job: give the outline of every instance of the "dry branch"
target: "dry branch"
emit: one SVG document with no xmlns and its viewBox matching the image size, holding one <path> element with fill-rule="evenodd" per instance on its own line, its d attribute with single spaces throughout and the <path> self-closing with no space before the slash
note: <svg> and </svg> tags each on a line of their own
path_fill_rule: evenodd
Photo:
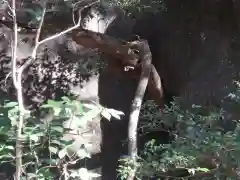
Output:
<svg viewBox="0 0 240 180">
<path fill-rule="evenodd" d="M 149 47 L 148 42 L 142 39 L 140 43 L 136 44 L 139 48 L 140 52 L 140 56 L 142 65 L 142 70 L 138 86 L 135 95 L 131 109 L 129 124 L 128 129 L 128 154 L 135 164 L 136 163 L 137 151 L 137 128 L 138 122 L 141 106 L 145 92 L 147 87 L 150 74 L 152 66 L 151 62 L 152 60 L 152 56 Z M 133 180 L 135 176 L 135 173 L 136 169 L 134 168 L 132 172 L 129 175 L 128 180 Z"/>
</svg>

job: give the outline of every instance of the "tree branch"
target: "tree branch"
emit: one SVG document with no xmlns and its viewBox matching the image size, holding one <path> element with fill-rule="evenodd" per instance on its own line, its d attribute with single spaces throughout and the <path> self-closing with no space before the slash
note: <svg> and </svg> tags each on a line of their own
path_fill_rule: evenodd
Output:
<svg viewBox="0 0 240 180">
<path fill-rule="evenodd" d="M 41 30 L 41 28 L 39 31 L 39 27 L 37 33 L 39 33 L 38 38 L 36 36 L 35 42 L 35 46 L 32 53 L 31 58 L 28 59 L 19 69 L 19 74 L 23 72 L 36 58 L 37 51 L 39 46 L 46 42 L 54 39 L 59 37 L 72 31 L 80 27 L 81 22 L 81 18 L 79 15 L 78 23 L 74 26 L 63 31 L 54 35 L 44 39 L 40 41 L 39 42 L 39 38 Z M 99 2 L 97 1 L 95 1 L 91 3 L 87 5 L 86 5 L 79 10 L 81 12 L 82 10 L 95 4 Z M 42 21 L 44 17 L 43 15 L 42 19 Z M 42 25 L 41 22 L 40 25 Z M 45 12 L 44 13 L 45 15 Z"/>
<path fill-rule="evenodd" d="M 164 96 L 162 83 L 161 78 L 156 69 L 154 65 L 152 65 L 151 71 L 149 79 L 148 86 L 147 87 L 151 97 L 159 107 L 161 109 L 165 108 L 164 107 L 164 102 L 163 100 Z M 121 62 L 119 61 L 110 61 L 107 68 L 108 71 L 119 75 L 122 76 L 126 76 L 135 79 L 139 79 L 142 69 L 142 67 L 141 66 L 135 67 L 134 71 L 127 71 L 127 72 L 123 70 L 123 66 Z"/>
<path fill-rule="evenodd" d="M 22 171 L 22 147 L 21 145 L 22 129 L 24 121 L 24 116 L 26 112 L 26 110 L 24 106 L 24 98 L 22 88 L 22 76 L 23 72 L 36 58 L 37 50 L 39 46 L 47 41 L 51 40 L 69 32 L 79 27 L 81 21 L 81 17 L 79 17 L 79 21 L 78 21 L 77 25 L 66 30 L 60 33 L 40 41 L 39 40 L 46 12 L 46 3 L 48 2 L 45 2 L 45 6 L 42 13 L 41 21 L 40 21 L 35 40 L 35 45 L 31 56 L 18 70 L 17 67 L 17 35 L 18 35 L 17 28 L 16 6 L 16 0 L 12 0 L 12 9 L 11 9 L 13 16 L 13 29 L 14 33 L 12 51 L 12 70 L 14 86 L 17 92 L 17 96 L 19 109 L 19 120 L 17 129 L 16 142 L 16 167 L 15 180 L 19 180 L 21 179 Z M 89 5 L 84 6 L 81 10 L 95 3 L 97 3 L 97 1 L 94 2 Z"/>
<path fill-rule="evenodd" d="M 141 106 L 143 99 L 147 86 L 152 66 L 151 64 L 152 58 L 152 56 L 147 41 L 143 40 L 139 43 L 139 41 L 137 45 L 139 47 L 141 60 L 142 66 L 142 70 L 138 86 L 135 95 L 132 106 L 132 110 L 130 114 L 130 117 L 128 129 L 128 153 L 131 159 L 133 160 L 134 164 L 136 163 L 137 151 L 137 128 L 138 122 Z M 134 168 L 132 172 L 130 172 L 129 177 L 126 179 L 130 180 L 134 180 L 135 174 L 136 168 Z"/>
<path fill-rule="evenodd" d="M 18 125 L 16 139 L 16 169 L 15 178 L 16 180 L 20 180 L 22 172 L 22 154 L 21 139 L 23 120 L 23 114 L 24 108 L 22 100 L 23 99 L 22 94 L 22 90 L 20 85 L 19 87 L 19 83 L 17 79 L 17 54 L 18 34 L 17 29 L 18 29 L 17 25 L 16 8 L 16 4 L 15 0 L 12 0 L 12 5 L 11 10 L 13 18 L 13 29 L 14 33 L 12 43 L 12 68 L 13 80 L 14 86 L 17 92 L 18 105 L 20 114 L 19 116 L 19 120 Z"/>
</svg>

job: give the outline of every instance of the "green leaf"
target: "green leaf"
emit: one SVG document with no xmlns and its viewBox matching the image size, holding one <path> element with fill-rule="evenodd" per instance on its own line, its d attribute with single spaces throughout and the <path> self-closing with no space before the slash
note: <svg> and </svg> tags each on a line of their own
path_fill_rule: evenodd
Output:
<svg viewBox="0 0 240 180">
<path fill-rule="evenodd" d="M 61 145 L 68 146 L 72 144 L 74 144 L 72 143 L 76 140 L 60 140 L 61 144 Z"/>
<path fill-rule="evenodd" d="M 64 158 L 67 154 L 67 148 L 63 148 L 65 149 L 60 150 L 58 154 L 58 155 L 60 159 Z"/>
<path fill-rule="evenodd" d="M 78 173 L 82 180 L 86 180 L 90 179 L 90 176 L 88 175 L 90 175 L 87 169 L 85 168 L 80 168 L 78 172 Z"/>
<path fill-rule="evenodd" d="M 196 171 L 209 172 L 210 170 L 206 168 L 204 168 L 198 167 L 197 169 L 196 167 Z"/>
<path fill-rule="evenodd" d="M 29 179 L 36 178 L 38 176 L 36 174 L 32 173 L 27 173 L 27 175 Z"/>
<path fill-rule="evenodd" d="M 17 106 L 18 106 L 18 102 L 9 102 L 5 104 L 4 107 L 5 108 L 11 108 Z"/>
<path fill-rule="evenodd" d="M 58 140 L 51 140 L 51 144 L 58 145 L 59 145 L 59 146 L 63 144 Z"/>
<path fill-rule="evenodd" d="M 64 132 L 64 128 L 60 126 L 52 126 L 51 129 L 52 131 L 56 131 L 62 133 Z"/>
<path fill-rule="evenodd" d="M 19 112 L 18 108 L 14 108 L 8 111 L 8 117 L 11 121 L 11 125 L 14 126 L 18 125 L 17 124 L 17 121 L 19 117 Z"/>
<path fill-rule="evenodd" d="M 4 148 L 8 149 L 9 150 L 14 150 L 14 147 L 12 146 L 5 146 Z"/>
<path fill-rule="evenodd" d="M 46 135 L 42 132 L 36 132 L 38 133 L 34 133 L 34 135 L 40 137 L 44 136 Z"/>
<path fill-rule="evenodd" d="M 105 108 L 101 113 L 101 115 L 110 121 L 111 117 L 111 115 Z"/>
<path fill-rule="evenodd" d="M 98 108 L 94 108 L 96 109 L 93 109 L 89 111 L 81 117 L 79 121 L 89 121 L 96 117 L 101 113 L 102 109 Z"/>
<path fill-rule="evenodd" d="M 87 122 L 89 122 L 85 119 L 84 118 L 83 116 L 77 117 L 79 116 L 73 116 L 71 119 L 71 124 L 72 124 L 71 128 L 74 129 L 75 127 L 75 126 L 79 128 L 86 128 L 87 126 Z"/>
<path fill-rule="evenodd" d="M 84 107 L 92 110 L 93 109 L 100 108 L 94 104 L 83 104 Z"/>
<path fill-rule="evenodd" d="M 59 115 L 62 109 L 60 108 L 55 107 L 54 109 L 53 107 L 54 113 L 54 115 L 57 116 Z"/>
<path fill-rule="evenodd" d="M 61 101 L 48 100 L 47 103 L 47 104 L 52 106 L 53 107 L 60 107 L 61 105 Z"/>
<path fill-rule="evenodd" d="M 111 116 L 112 116 L 119 120 L 121 119 L 120 115 L 124 115 L 125 114 L 121 111 L 116 110 L 112 109 L 106 109 L 107 112 L 111 114 Z"/>
<path fill-rule="evenodd" d="M 50 158 L 52 159 L 45 158 L 47 159 L 42 159 L 43 162 L 48 164 L 51 165 L 56 165 L 58 161 L 58 157 L 57 159 Z"/>
<path fill-rule="evenodd" d="M 77 153 L 78 157 L 81 159 L 88 157 L 89 159 L 91 157 L 89 152 L 87 152 L 87 149 L 83 148 L 82 148 L 78 150 Z"/>
<path fill-rule="evenodd" d="M 78 112 L 78 113 L 83 114 L 84 114 L 83 106 L 82 103 L 81 103 L 78 101 L 73 101 L 73 102 L 75 105 Z"/>
<path fill-rule="evenodd" d="M 36 134 L 32 134 L 29 136 L 30 140 L 31 140 L 35 142 L 38 142 L 39 140 L 39 136 Z"/>
<path fill-rule="evenodd" d="M 50 152 L 54 154 L 57 154 L 58 150 L 56 147 L 50 146 L 49 149 Z"/>
<path fill-rule="evenodd" d="M 79 177 L 79 175 L 78 170 L 70 170 L 71 174 L 70 172 L 70 177 L 75 178 Z"/>
<path fill-rule="evenodd" d="M 68 97 L 64 96 L 60 98 L 65 102 L 71 102 L 71 101 Z"/>
<path fill-rule="evenodd" d="M 40 179 L 43 180 L 48 180 L 52 179 L 53 175 L 50 171 L 50 169 L 49 168 L 45 168 L 44 167 L 40 168 L 37 172 L 37 177 L 38 175 L 37 179 L 40 180 Z"/>
<path fill-rule="evenodd" d="M 62 101 L 60 101 L 48 100 L 47 103 L 42 105 L 41 107 L 46 108 L 60 108 L 62 105 Z"/>
</svg>

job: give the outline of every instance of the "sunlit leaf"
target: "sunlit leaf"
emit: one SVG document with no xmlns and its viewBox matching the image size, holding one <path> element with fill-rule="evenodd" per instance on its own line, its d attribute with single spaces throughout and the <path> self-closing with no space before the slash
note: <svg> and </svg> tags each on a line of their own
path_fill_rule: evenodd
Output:
<svg viewBox="0 0 240 180">
<path fill-rule="evenodd" d="M 48 180 L 49 179 L 50 180 L 50 177 L 52 180 L 53 175 L 50 171 L 50 168 L 43 168 L 45 167 L 38 169 L 37 174 L 37 179 L 40 180 L 40 179 L 44 180 Z"/>
<path fill-rule="evenodd" d="M 56 116 L 60 116 L 59 115 L 62 109 L 60 108 L 53 108 L 54 112 L 55 117 Z"/>
<path fill-rule="evenodd" d="M 42 132 L 37 132 L 35 133 L 34 134 L 34 135 L 40 137 L 44 136 L 46 135 Z"/>
<path fill-rule="evenodd" d="M 70 170 L 71 174 L 70 172 L 70 177 L 74 178 L 79 177 L 79 173 L 78 170 Z"/>
<path fill-rule="evenodd" d="M 62 106 L 62 102 L 60 101 L 49 100 L 48 99 L 47 104 L 42 105 L 41 107 L 47 107 L 58 108 Z"/>
<path fill-rule="evenodd" d="M 74 101 L 74 103 L 79 114 L 84 114 L 83 106 L 82 103 L 81 103 L 78 101 Z"/>
<path fill-rule="evenodd" d="M 99 108 L 94 104 L 83 104 L 84 107 L 90 109 L 94 109 Z"/>
<path fill-rule="evenodd" d="M 4 148 L 11 150 L 14 150 L 14 147 L 12 146 L 5 146 Z"/>
<path fill-rule="evenodd" d="M 116 110 L 112 109 L 106 109 L 106 111 L 107 111 L 114 117 L 119 120 L 122 118 L 120 116 L 125 114 L 121 111 Z"/>
<path fill-rule="evenodd" d="M 88 157 L 89 159 L 91 157 L 89 152 L 86 152 L 88 151 L 84 148 L 82 148 L 78 150 L 77 153 L 78 157 L 81 159 Z"/>
<path fill-rule="evenodd" d="M 111 115 L 105 108 L 101 113 L 101 115 L 110 121 L 111 117 Z"/>
<path fill-rule="evenodd" d="M 100 108 L 96 108 L 94 109 L 93 109 L 89 111 L 80 118 L 79 121 L 86 121 L 84 122 L 90 121 L 94 118 L 98 116 L 101 112 L 101 109 Z"/>
<path fill-rule="evenodd" d="M 35 142 L 39 141 L 39 136 L 35 134 L 33 134 L 29 136 L 30 140 L 34 141 Z"/>
<path fill-rule="evenodd" d="M 52 131 L 56 131 L 62 133 L 64 132 L 64 128 L 60 126 L 52 126 L 51 129 Z"/>
<path fill-rule="evenodd" d="M 71 101 L 68 97 L 64 96 L 60 98 L 62 99 L 62 100 L 66 102 L 71 102 Z"/>
<path fill-rule="evenodd" d="M 64 148 L 63 149 L 59 151 L 58 155 L 60 159 L 61 159 L 67 155 L 67 150 L 68 149 Z"/>
<path fill-rule="evenodd" d="M 61 143 L 59 140 L 58 140 L 51 140 L 51 144 L 59 145 L 60 147 Z"/>
<path fill-rule="evenodd" d="M 203 168 L 199 167 L 195 169 L 197 170 L 195 171 L 207 172 L 211 171 L 207 168 Z"/>
<path fill-rule="evenodd" d="M 18 102 L 9 102 L 5 104 L 4 107 L 7 108 L 11 108 L 17 106 L 18 106 Z"/>
<path fill-rule="evenodd" d="M 60 140 L 61 144 L 61 145 L 66 146 L 70 146 L 68 145 L 74 144 L 72 143 L 76 140 Z"/>
<path fill-rule="evenodd" d="M 79 174 L 82 180 L 87 180 L 91 177 L 89 177 L 89 173 L 87 169 L 85 168 L 80 168 L 78 171 Z"/>
<path fill-rule="evenodd" d="M 90 177 L 92 178 L 96 178 L 101 177 L 101 175 L 97 173 L 91 172 L 89 172 Z"/>
<path fill-rule="evenodd" d="M 49 149 L 50 152 L 56 154 L 57 154 L 58 150 L 56 147 L 50 146 Z"/>
<path fill-rule="evenodd" d="M 34 178 L 38 177 L 37 176 L 36 174 L 32 173 L 27 173 L 27 175 L 29 179 Z"/>
<path fill-rule="evenodd" d="M 14 126 L 18 125 L 17 124 L 17 121 L 19 117 L 19 110 L 16 108 L 14 108 L 8 111 L 8 117 L 11 121 L 11 125 Z"/>
</svg>

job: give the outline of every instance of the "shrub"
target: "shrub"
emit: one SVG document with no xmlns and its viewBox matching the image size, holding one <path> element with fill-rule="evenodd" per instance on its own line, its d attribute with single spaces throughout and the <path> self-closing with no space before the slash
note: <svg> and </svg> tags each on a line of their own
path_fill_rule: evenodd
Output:
<svg viewBox="0 0 240 180">
<path fill-rule="evenodd" d="M 135 165 L 137 168 L 137 174 L 138 179 L 150 178 L 161 179 L 179 179 L 179 177 L 184 177 L 184 179 L 238 179 L 240 144 L 240 126 L 238 122 L 233 119 L 226 119 L 228 112 L 221 108 L 207 107 L 203 107 L 198 105 L 194 105 L 190 108 L 185 108 L 182 100 L 176 99 L 171 104 L 171 106 L 165 108 L 162 115 L 160 115 L 156 107 L 152 102 L 148 103 L 142 111 L 142 118 L 140 126 L 144 131 L 159 130 L 167 130 L 171 129 L 170 134 L 173 138 L 171 144 L 157 144 L 155 140 L 162 137 L 158 137 L 146 143 L 144 150 L 140 152 L 138 161 Z M 223 101 L 223 103 L 229 103 L 240 111 L 240 85 L 235 92 L 228 95 Z M 133 165 L 126 159 L 122 159 L 123 163 L 119 168 L 119 174 L 124 180 Z M 234 122 L 234 126 L 230 131 L 229 128 L 225 127 L 228 123 L 224 123 L 226 120 Z"/>
<path fill-rule="evenodd" d="M 92 158 L 86 147 L 92 144 L 88 141 L 82 141 L 81 147 L 77 151 L 75 154 L 69 154 L 68 149 L 74 141 L 72 140 L 64 140 L 63 135 L 68 132 L 72 133 L 75 132 L 83 132 L 86 127 L 88 122 L 93 121 L 95 117 L 100 115 L 105 117 L 110 120 L 111 116 L 120 119 L 120 115 L 124 113 L 111 109 L 107 109 L 97 104 L 83 104 L 76 100 L 63 96 L 61 101 L 56 101 L 50 100 L 45 104 L 41 106 L 41 111 L 46 114 L 52 112 L 52 118 L 44 119 L 39 119 L 39 117 L 32 117 L 30 111 L 25 117 L 25 121 L 23 129 L 22 143 L 23 147 L 23 167 L 24 177 L 27 179 L 35 178 L 39 180 L 44 179 L 44 180 L 58 178 L 62 176 L 66 179 L 74 178 L 81 179 L 89 179 L 89 177 L 96 177 L 100 175 L 88 172 L 86 168 L 82 167 L 78 169 L 72 169 L 68 166 L 75 164 L 79 161 L 85 158 Z M 15 167 L 15 149 L 16 133 L 18 117 L 18 102 L 6 102 L 1 108 L 2 115 L 1 118 L 0 138 L 1 136 L 0 147 L 0 157 L 1 163 L 10 163 Z M 63 128 L 63 123 L 67 120 L 74 124 L 74 129 Z"/>
</svg>

